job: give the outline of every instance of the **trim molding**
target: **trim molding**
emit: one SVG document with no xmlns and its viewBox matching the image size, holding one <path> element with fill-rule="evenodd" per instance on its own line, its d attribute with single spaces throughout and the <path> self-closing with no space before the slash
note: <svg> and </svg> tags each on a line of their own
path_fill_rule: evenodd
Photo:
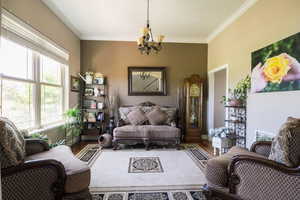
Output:
<svg viewBox="0 0 300 200">
<path fill-rule="evenodd" d="M 218 27 L 207 37 L 206 42 L 208 43 L 212 41 L 215 38 L 221 33 L 230 25 L 245 13 L 246 13 L 246 11 L 254 5 L 258 0 L 246 0 L 245 2 L 235 13 L 225 20 L 225 22 L 223 23 Z"/>
<path fill-rule="evenodd" d="M 209 91 L 208 98 L 208 102 L 207 107 L 208 105 L 207 120 L 208 118 L 207 123 L 208 131 L 210 128 L 214 128 L 214 102 L 215 98 L 214 94 L 215 80 L 215 73 L 222 70 L 226 70 L 226 98 L 228 98 L 229 92 L 228 93 L 229 85 L 229 65 L 227 64 L 224 65 L 219 67 L 208 71 L 208 83 Z M 225 115 L 227 116 L 227 111 Z"/>
<path fill-rule="evenodd" d="M 99 36 L 81 35 L 80 39 L 83 40 L 87 40 L 104 41 L 119 41 L 132 42 L 136 42 L 136 39 L 130 36 L 125 36 L 116 38 L 112 37 Z M 195 44 L 193 43 L 200 44 L 206 44 L 208 39 L 199 37 L 197 38 L 183 39 L 171 37 L 172 38 L 168 38 L 162 43 L 186 43 Z"/>
</svg>

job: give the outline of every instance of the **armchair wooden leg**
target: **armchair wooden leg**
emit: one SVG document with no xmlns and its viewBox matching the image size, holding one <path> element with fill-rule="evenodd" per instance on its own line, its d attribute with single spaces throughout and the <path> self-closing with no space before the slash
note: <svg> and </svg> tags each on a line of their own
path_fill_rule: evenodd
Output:
<svg viewBox="0 0 300 200">
<path fill-rule="evenodd" d="M 176 145 L 175 143 L 176 147 L 176 150 L 181 150 L 180 141 L 180 139 L 179 139 L 177 140 L 176 141 Z"/>
<path fill-rule="evenodd" d="M 212 191 L 210 191 L 208 186 L 207 185 L 206 183 L 202 188 L 204 194 L 207 200 L 212 200 L 213 199 L 212 195 Z"/>
<path fill-rule="evenodd" d="M 148 140 L 144 140 L 144 143 L 146 151 L 149 151 L 150 149 L 150 141 Z"/>
</svg>

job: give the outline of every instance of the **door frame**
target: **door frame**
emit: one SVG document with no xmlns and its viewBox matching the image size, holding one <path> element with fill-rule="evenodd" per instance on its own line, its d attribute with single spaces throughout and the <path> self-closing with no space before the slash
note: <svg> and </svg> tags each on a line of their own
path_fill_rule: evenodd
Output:
<svg viewBox="0 0 300 200">
<path fill-rule="evenodd" d="M 208 73 L 208 92 L 208 116 L 207 120 L 208 124 L 207 123 L 208 130 L 214 128 L 214 99 L 215 101 L 214 95 L 215 73 L 220 71 L 222 70 L 226 70 L 226 98 L 228 98 L 229 82 L 229 65 L 227 64 L 221 66 L 211 70 Z"/>
</svg>

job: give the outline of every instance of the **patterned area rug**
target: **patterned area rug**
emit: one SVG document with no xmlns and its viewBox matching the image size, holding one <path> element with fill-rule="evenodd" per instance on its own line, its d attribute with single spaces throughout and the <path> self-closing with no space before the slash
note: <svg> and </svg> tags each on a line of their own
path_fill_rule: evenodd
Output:
<svg viewBox="0 0 300 200">
<path fill-rule="evenodd" d="M 201 190 L 197 191 L 189 191 L 183 190 L 181 191 L 166 191 L 146 192 L 127 192 L 107 193 L 94 193 L 92 194 L 93 200 L 206 200 L 205 196 Z"/>
<path fill-rule="evenodd" d="M 170 187 L 162 187 L 142 189 L 132 189 L 128 190 L 124 188 L 120 190 L 119 189 L 113 190 L 92 190 L 93 200 L 206 200 L 202 191 L 201 192 L 199 185 L 197 188 L 190 186 L 176 188 Z M 139 174 L 144 173 L 163 173 L 164 171 L 159 157 L 144 157 L 138 156 L 136 157 L 130 157 L 128 169 L 128 173 L 135 173 Z M 194 162 L 201 170 L 204 170 L 206 166 L 206 162 L 211 156 L 197 144 L 181 144 L 181 152 L 184 151 Z M 92 166 L 93 164 L 101 154 L 101 153 L 106 150 L 102 150 L 97 144 L 89 144 L 79 153 L 76 156 L 83 161 L 88 163 L 89 166 Z M 168 148 L 163 149 L 159 149 L 168 151 Z"/>
</svg>

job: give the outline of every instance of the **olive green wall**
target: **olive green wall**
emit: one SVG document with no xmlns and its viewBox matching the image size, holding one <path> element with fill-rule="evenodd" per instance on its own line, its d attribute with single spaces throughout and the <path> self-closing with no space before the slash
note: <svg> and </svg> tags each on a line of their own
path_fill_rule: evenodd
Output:
<svg viewBox="0 0 300 200">
<path fill-rule="evenodd" d="M 81 41 L 81 57 L 82 71 L 84 72 L 90 70 L 103 73 L 107 78 L 109 84 L 110 92 L 116 92 L 119 94 L 122 105 L 134 105 L 146 101 L 150 101 L 162 105 L 176 106 L 177 88 L 182 85 L 184 78 L 189 76 L 192 74 L 200 74 L 204 81 L 206 80 L 207 72 L 207 44 L 193 44 L 171 43 L 164 43 L 162 51 L 157 54 L 145 55 L 141 55 L 137 48 L 137 44 L 134 42 L 121 42 L 99 41 Z M 128 96 L 128 75 L 127 70 L 128 66 L 162 66 L 167 67 L 167 76 L 168 96 Z"/>
</svg>

